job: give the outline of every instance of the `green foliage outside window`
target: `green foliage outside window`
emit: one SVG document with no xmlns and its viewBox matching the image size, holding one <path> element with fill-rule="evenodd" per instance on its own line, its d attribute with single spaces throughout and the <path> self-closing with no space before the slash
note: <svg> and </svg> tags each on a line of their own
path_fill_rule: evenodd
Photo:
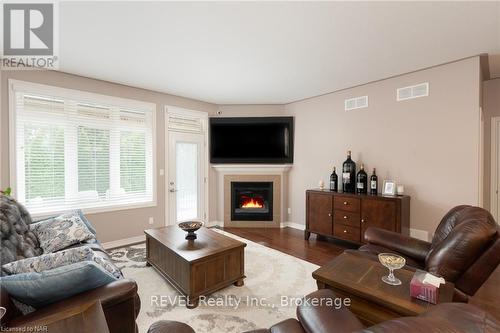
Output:
<svg viewBox="0 0 500 333">
<path fill-rule="evenodd" d="M 64 137 L 64 129 L 56 126 L 35 126 L 27 125 L 24 132 L 25 182 L 25 196 L 27 200 L 39 197 L 44 198 L 49 198 L 64 197 L 65 193 Z"/>
<path fill-rule="evenodd" d="M 127 192 L 145 191 L 146 187 L 146 162 L 145 139 L 145 132 L 122 131 L 120 137 L 120 181 L 121 187 Z"/>
<path fill-rule="evenodd" d="M 100 197 L 105 196 L 110 186 L 110 131 L 108 130 L 78 126 L 78 192 L 89 191 L 96 191 Z"/>
</svg>

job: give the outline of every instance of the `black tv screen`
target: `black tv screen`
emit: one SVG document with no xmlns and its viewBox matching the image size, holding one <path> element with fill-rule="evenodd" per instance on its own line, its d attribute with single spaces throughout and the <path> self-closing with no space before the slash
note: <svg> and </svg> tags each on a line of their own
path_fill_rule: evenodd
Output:
<svg viewBox="0 0 500 333">
<path fill-rule="evenodd" d="M 236 118 L 210 118 L 210 163 L 293 163 L 293 117 L 238 117 Z"/>
</svg>

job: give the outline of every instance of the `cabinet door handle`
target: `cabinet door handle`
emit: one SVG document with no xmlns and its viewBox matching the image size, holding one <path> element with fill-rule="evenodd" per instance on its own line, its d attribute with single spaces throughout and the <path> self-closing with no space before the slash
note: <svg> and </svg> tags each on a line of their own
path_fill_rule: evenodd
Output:
<svg viewBox="0 0 500 333">
<path fill-rule="evenodd" d="M 330 213 L 328 213 L 328 216 L 331 217 L 333 215 Z"/>
<path fill-rule="evenodd" d="M 344 205 L 348 205 L 348 202 L 346 201 L 343 202 Z"/>
<path fill-rule="evenodd" d="M 345 216 L 342 218 L 346 219 L 349 217 Z"/>
<path fill-rule="evenodd" d="M 347 233 L 347 230 L 342 231 L 345 233 Z"/>
<path fill-rule="evenodd" d="M 366 221 L 363 219 L 361 219 L 361 222 L 364 223 Z"/>
</svg>

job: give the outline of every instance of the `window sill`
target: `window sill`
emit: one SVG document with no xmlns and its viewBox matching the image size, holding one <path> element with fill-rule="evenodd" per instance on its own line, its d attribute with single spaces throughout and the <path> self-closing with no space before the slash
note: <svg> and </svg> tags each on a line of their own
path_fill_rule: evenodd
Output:
<svg viewBox="0 0 500 333">
<path fill-rule="evenodd" d="M 54 210 L 30 213 L 31 216 L 38 219 L 52 216 L 60 214 L 77 209 L 81 209 L 84 215 L 91 214 L 95 214 L 112 212 L 143 208 L 156 207 L 157 205 L 157 201 L 152 201 L 150 202 L 144 202 L 132 204 L 120 204 L 107 206 L 97 207 L 80 208 L 76 207 L 74 208 L 54 209 Z M 28 211 L 31 210 L 27 207 Z"/>
</svg>

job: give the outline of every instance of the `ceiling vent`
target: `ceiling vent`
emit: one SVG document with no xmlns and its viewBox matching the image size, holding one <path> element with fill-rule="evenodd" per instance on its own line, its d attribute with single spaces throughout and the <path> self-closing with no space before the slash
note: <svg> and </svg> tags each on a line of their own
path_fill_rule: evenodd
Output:
<svg viewBox="0 0 500 333">
<path fill-rule="evenodd" d="M 411 99 L 428 96 L 429 94 L 429 84 L 427 81 L 426 83 L 422 83 L 417 85 L 409 86 L 397 89 L 397 101 L 401 101 Z"/>
<path fill-rule="evenodd" d="M 368 96 L 360 96 L 362 97 L 358 97 L 347 99 L 345 101 L 345 111 L 346 111 L 368 107 Z"/>
</svg>

